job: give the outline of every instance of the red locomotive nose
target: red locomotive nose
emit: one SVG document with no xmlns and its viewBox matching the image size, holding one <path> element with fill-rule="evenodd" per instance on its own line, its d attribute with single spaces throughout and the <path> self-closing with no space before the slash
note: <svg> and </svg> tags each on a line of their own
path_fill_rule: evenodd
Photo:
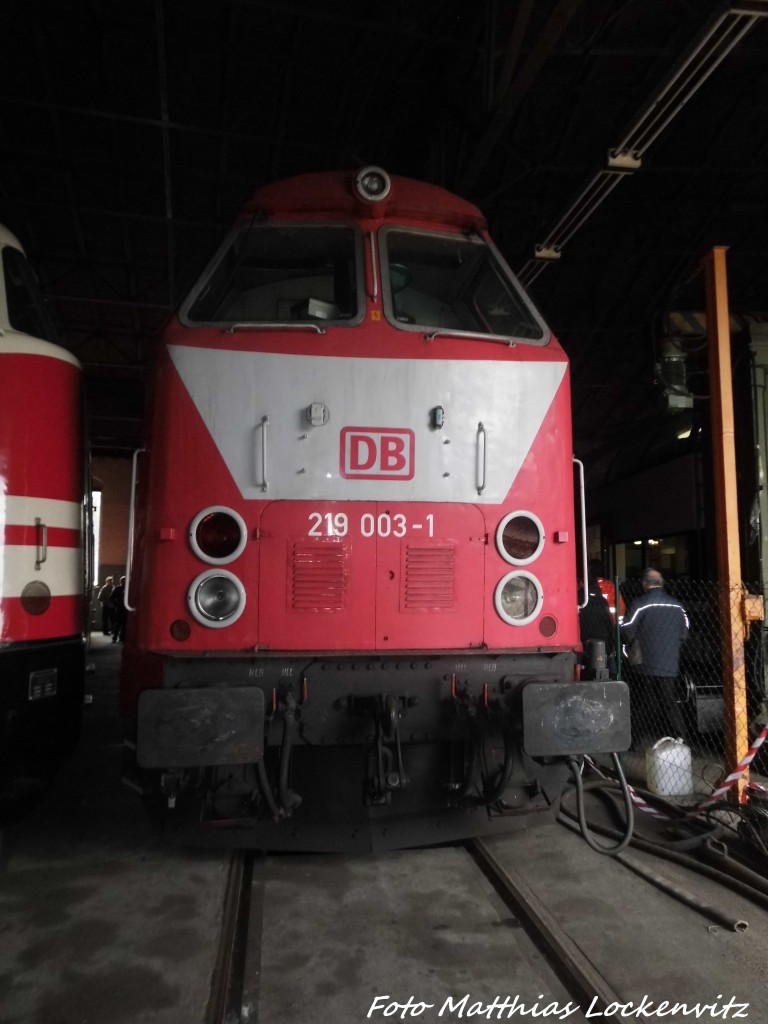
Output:
<svg viewBox="0 0 768 1024">
<path fill-rule="evenodd" d="M 375 849 L 437 841 L 493 830 L 511 813 L 549 800 L 568 776 L 565 755 L 606 741 L 595 725 L 567 735 L 570 710 L 588 707 L 573 690 L 579 643 L 570 397 L 567 358 L 490 239 L 480 210 L 447 190 L 368 166 L 357 172 L 306 174 L 259 188 L 167 329 L 158 354 L 142 472 L 135 475 L 132 613 L 122 670 L 122 702 L 143 793 L 226 843 L 236 840 L 273 849 Z M 522 693 L 533 686 L 542 699 L 524 719 Z M 522 757 L 531 731 L 540 761 Z"/>
</svg>

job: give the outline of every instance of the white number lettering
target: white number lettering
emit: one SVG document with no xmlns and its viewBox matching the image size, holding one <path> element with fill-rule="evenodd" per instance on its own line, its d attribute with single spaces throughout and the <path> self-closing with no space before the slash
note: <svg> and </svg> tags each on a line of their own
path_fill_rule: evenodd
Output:
<svg viewBox="0 0 768 1024">
<path fill-rule="evenodd" d="M 375 536 L 403 538 L 409 533 L 409 524 L 406 515 L 399 513 L 392 515 L 383 512 L 377 516 L 371 513 L 364 513 L 360 518 L 360 535 L 367 539 Z M 308 518 L 311 524 L 307 535 L 314 537 L 331 536 L 345 537 L 349 532 L 349 516 L 346 512 L 326 513 L 315 512 L 309 512 Z M 434 536 L 434 515 L 430 512 L 426 517 L 426 527 L 429 538 Z M 422 523 L 411 524 L 410 529 L 414 531 L 422 529 Z"/>
<path fill-rule="evenodd" d="M 360 530 L 363 537 L 369 538 L 374 535 L 374 516 L 370 513 L 366 513 L 362 515 L 360 525 Z"/>
</svg>

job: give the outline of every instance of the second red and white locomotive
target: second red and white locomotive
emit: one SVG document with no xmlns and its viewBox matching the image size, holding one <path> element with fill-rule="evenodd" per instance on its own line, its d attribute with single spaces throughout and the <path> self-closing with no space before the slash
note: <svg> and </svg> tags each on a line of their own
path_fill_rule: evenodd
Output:
<svg viewBox="0 0 768 1024">
<path fill-rule="evenodd" d="M 90 504 L 83 410 L 82 370 L 75 356 L 53 342 L 55 333 L 36 280 L 17 238 L 0 226 L 0 561 L 0 794 L 17 790 L 19 778 L 47 781 L 79 737 L 82 709 L 87 605 Z M 8 796 L 7 807 L 13 812 L 16 803 Z"/>
</svg>

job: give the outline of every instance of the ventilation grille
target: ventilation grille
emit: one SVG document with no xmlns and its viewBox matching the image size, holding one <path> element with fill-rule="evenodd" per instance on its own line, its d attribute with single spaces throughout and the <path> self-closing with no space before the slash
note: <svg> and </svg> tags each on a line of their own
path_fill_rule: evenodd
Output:
<svg viewBox="0 0 768 1024">
<path fill-rule="evenodd" d="M 405 593 L 405 608 L 452 608 L 454 604 L 455 564 L 455 546 L 420 546 L 408 545 L 406 552 Z"/>
<path fill-rule="evenodd" d="M 292 608 L 296 610 L 315 610 L 338 611 L 344 610 L 346 603 L 348 573 L 347 569 L 348 553 L 346 545 L 335 538 L 298 542 L 293 545 L 291 570 L 292 598 Z"/>
</svg>

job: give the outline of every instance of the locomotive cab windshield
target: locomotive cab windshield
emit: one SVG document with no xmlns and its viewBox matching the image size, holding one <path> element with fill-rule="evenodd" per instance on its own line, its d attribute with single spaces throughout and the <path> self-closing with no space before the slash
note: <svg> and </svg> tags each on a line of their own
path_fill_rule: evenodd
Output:
<svg viewBox="0 0 768 1024">
<path fill-rule="evenodd" d="M 333 224 L 312 225 L 304 224 L 279 225 L 253 223 L 240 227 L 225 244 L 182 309 L 181 320 L 192 325 L 221 325 L 246 324 L 281 327 L 293 325 L 358 326 L 363 318 L 364 273 L 362 234 L 352 226 Z M 479 235 L 451 234 L 391 226 L 381 229 L 382 294 L 385 317 L 397 329 L 493 337 L 542 346 L 549 341 L 548 330 L 489 244 Z"/>
<path fill-rule="evenodd" d="M 7 310 L 7 323 L 9 328 L 56 344 L 59 340 L 53 320 L 41 292 L 35 273 L 23 253 L 12 245 L 7 245 L 2 248 L 2 260 L 4 287 Z M 3 319 L 0 315 L 0 327 Z"/>
<path fill-rule="evenodd" d="M 462 333 L 494 335 L 540 345 L 547 343 L 548 335 L 543 323 L 496 258 L 492 249 L 480 236 L 451 235 L 398 228 L 387 228 L 382 232 L 385 257 L 384 308 L 388 319 L 399 327 L 420 331 L 436 330 Z"/>
<path fill-rule="evenodd" d="M 335 225 L 252 225 L 241 228 L 232 235 L 207 271 L 182 310 L 182 319 L 192 324 L 230 324 L 239 322 L 287 325 L 294 323 L 322 321 L 342 325 L 358 324 L 362 314 L 359 298 L 362 275 L 362 244 L 359 232 L 351 227 Z"/>
</svg>

